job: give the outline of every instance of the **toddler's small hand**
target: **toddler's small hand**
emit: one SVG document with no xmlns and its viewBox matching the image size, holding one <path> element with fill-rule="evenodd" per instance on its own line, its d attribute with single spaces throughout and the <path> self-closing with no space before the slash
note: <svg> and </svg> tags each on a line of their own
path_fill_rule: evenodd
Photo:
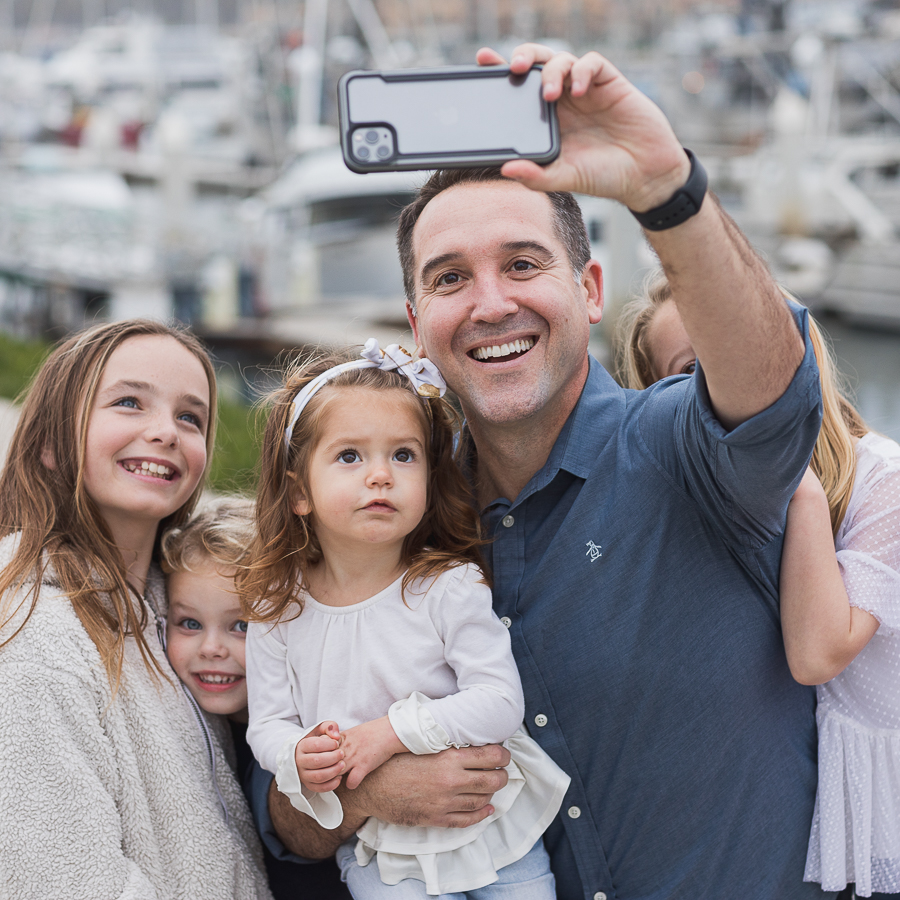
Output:
<svg viewBox="0 0 900 900">
<path fill-rule="evenodd" d="M 345 769 L 344 752 L 341 748 L 343 737 L 336 722 L 325 720 L 298 742 L 295 751 L 295 761 L 301 783 L 308 789 L 314 792 L 327 792 L 335 789 L 340 783 L 341 776 Z"/>
<path fill-rule="evenodd" d="M 346 784 L 347 788 L 354 789 L 359 785 L 367 774 L 377 768 L 397 753 L 407 752 L 407 748 L 398 739 L 387 716 L 351 728 L 341 734 L 342 742 L 342 753 L 344 753 L 347 773 Z"/>
</svg>

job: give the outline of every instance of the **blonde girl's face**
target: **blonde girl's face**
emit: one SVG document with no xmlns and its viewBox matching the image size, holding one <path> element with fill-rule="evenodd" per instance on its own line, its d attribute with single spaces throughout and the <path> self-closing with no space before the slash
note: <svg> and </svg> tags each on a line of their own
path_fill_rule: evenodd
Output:
<svg viewBox="0 0 900 900">
<path fill-rule="evenodd" d="M 404 538 L 414 530 L 426 513 L 428 478 L 428 439 L 423 413 L 414 405 L 421 402 L 405 390 L 377 390 L 361 387 L 323 388 L 331 394 L 321 416 L 318 442 L 311 456 L 307 481 L 310 496 L 297 492 L 292 507 L 296 515 L 311 515 L 311 522 L 326 559 L 332 554 L 353 553 L 378 547 L 379 551 L 400 554 Z"/>
<path fill-rule="evenodd" d="M 246 715 L 247 693 L 245 670 L 245 654 L 247 623 L 243 618 L 233 579 L 234 571 L 220 570 L 208 563 L 190 572 L 175 572 L 168 577 L 169 610 L 167 620 L 167 653 L 172 667 L 202 708 L 207 712 L 241 718 Z"/>
<path fill-rule="evenodd" d="M 696 355 L 674 302 L 670 300 L 662 304 L 647 327 L 646 342 L 653 372 L 654 380 L 678 374 L 692 374 L 696 367 Z"/>
<path fill-rule="evenodd" d="M 210 414 L 210 390 L 205 371 L 198 358 L 170 336 L 142 335 L 129 338 L 113 351 L 101 376 L 92 409 L 88 415 L 84 465 L 84 487 L 116 538 L 138 525 L 152 531 L 160 521 L 184 505 L 197 486 L 206 466 L 206 435 Z"/>
</svg>

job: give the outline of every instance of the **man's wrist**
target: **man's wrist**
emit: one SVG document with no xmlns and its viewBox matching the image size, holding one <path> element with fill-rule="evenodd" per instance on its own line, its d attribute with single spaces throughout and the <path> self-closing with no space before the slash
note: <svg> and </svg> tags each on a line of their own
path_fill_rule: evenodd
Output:
<svg viewBox="0 0 900 900">
<path fill-rule="evenodd" d="M 707 191 L 708 179 L 705 169 L 693 153 L 685 148 L 684 151 L 690 164 L 689 174 L 683 186 L 673 192 L 665 202 L 643 211 L 630 210 L 643 228 L 652 231 L 660 231 L 675 227 L 688 220 L 699 212 Z"/>
</svg>

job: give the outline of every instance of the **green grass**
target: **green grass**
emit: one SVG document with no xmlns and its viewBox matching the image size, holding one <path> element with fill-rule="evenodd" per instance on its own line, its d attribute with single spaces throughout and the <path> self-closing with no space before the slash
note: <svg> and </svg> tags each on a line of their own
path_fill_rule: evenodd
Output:
<svg viewBox="0 0 900 900">
<path fill-rule="evenodd" d="M 258 440 L 255 411 L 235 401 L 220 400 L 216 448 L 208 486 L 217 493 L 237 493 L 252 495 L 255 491 L 255 469 L 258 453 Z M 41 341 L 24 341 L 0 333 L 0 397 L 16 399 L 26 386 L 50 350 L 50 345 Z"/>
<path fill-rule="evenodd" d="M 261 423 L 257 424 L 256 411 L 237 402 L 219 400 L 216 445 L 208 486 L 217 493 L 238 493 L 251 496 L 255 493 L 256 479 L 255 467 L 257 462 L 259 442 L 261 435 Z"/>
<path fill-rule="evenodd" d="M 15 399 L 27 385 L 31 378 L 50 350 L 50 345 L 41 341 L 23 341 L 0 333 L 0 397 Z"/>
</svg>

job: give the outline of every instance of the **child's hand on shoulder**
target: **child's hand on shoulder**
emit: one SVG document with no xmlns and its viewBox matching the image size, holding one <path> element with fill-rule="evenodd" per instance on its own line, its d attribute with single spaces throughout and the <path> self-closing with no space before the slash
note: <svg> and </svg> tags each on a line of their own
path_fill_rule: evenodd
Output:
<svg viewBox="0 0 900 900">
<path fill-rule="evenodd" d="M 358 786 L 366 775 L 376 769 L 396 754 L 408 752 L 408 748 L 399 740 L 387 716 L 351 728 L 341 734 L 343 741 L 341 747 L 344 757 L 347 787 L 353 789 Z"/>
<path fill-rule="evenodd" d="M 341 748 L 342 736 L 336 722 L 324 721 L 299 741 L 295 749 L 295 760 L 300 780 L 304 787 L 314 792 L 324 793 L 336 789 L 346 768 L 343 758 L 345 754 Z"/>
</svg>

